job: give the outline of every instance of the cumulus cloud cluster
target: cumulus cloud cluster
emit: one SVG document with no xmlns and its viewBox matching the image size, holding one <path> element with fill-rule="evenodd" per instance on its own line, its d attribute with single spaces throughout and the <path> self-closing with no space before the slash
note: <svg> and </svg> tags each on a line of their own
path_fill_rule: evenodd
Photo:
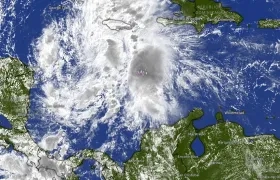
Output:
<svg viewBox="0 0 280 180">
<path fill-rule="evenodd" d="M 66 126 L 81 126 L 91 120 L 94 128 L 99 123 L 112 123 L 122 108 L 121 119 L 125 127 L 131 129 L 136 128 L 145 124 L 144 119 L 148 119 L 152 123 L 159 124 L 167 122 L 166 116 L 177 108 L 176 100 L 172 95 L 173 82 L 174 58 L 173 42 L 161 32 L 162 26 L 156 23 L 156 14 L 166 8 L 166 2 L 144 0 L 133 3 L 121 0 L 117 1 L 106 0 L 101 2 L 90 0 L 73 4 L 66 17 L 52 22 L 44 29 L 42 35 L 33 44 L 35 62 L 33 66 L 37 66 L 37 77 L 44 84 L 40 87 L 44 93 L 38 100 L 40 104 L 42 113 L 52 115 L 53 119 Z M 105 115 L 100 118 L 95 118 L 102 109 L 106 109 Z M 167 93 L 170 97 L 167 102 Z M 127 26 L 131 28 L 121 28 Z"/>
<path fill-rule="evenodd" d="M 88 0 L 77 3 L 70 4 L 72 8 L 67 10 L 67 17 L 52 21 L 43 30 L 42 35 L 33 43 L 34 57 L 35 61 L 32 65 L 37 67 L 36 77 L 44 94 L 37 94 L 36 102 L 41 113 L 41 120 L 50 120 L 71 127 L 81 127 L 89 122 L 94 130 L 100 122 L 110 125 L 116 122 L 129 130 L 140 129 L 148 124 L 154 127 L 160 124 L 168 123 L 168 116 L 179 116 L 183 108 L 186 113 L 187 105 L 181 108 L 178 104 L 179 96 L 188 96 L 189 100 L 199 96 L 198 91 L 205 91 L 205 96 L 209 95 L 209 90 L 222 99 L 226 98 L 226 93 L 219 93 L 231 91 L 235 81 L 229 74 L 231 70 L 224 71 L 219 67 L 197 60 L 191 60 L 192 46 L 198 46 L 198 36 L 189 31 L 187 27 L 165 27 L 156 22 L 156 18 L 171 13 L 168 9 L 168 1 L 154 1 L 144 0 L 131 2 L 127 0 L 106 0 L 102 1 Z M 227 84 L 225 90 L 223 84 Z"/>
</svg>

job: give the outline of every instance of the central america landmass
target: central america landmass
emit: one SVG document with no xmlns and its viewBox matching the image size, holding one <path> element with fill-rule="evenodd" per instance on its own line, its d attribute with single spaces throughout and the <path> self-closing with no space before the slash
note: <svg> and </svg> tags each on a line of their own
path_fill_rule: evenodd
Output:
<svg viewBox="0 0 280 180">
<path fill-rule="evenodd" d="M 9 130 L 1 127 L 0 138 L 0 145 L 5 147 L 12 146 L 14 150 L 23 153 L 39 170 L 50 168 L 56 173 L 52 175 L 62 179 L 80 179 L 73 172 L 82 164 L 84 159 L 93 159 L 97 161 L 102 168 L 103 179 L 124 180 L 150 179 L 148 178 L 159 179 L 216 179 L 272 179 L 280 176 L 280 156 L 280 141 L 272 135 L 263 135 L 251 137 L 246 137 L 242 127 L 235 123 L 225 121 L 221 112 L 216 113 L 217 124 L 198 130 L 193 125 L 193 121 L 200 119 L 204 114 L 202 109 L 196 108 L 190 112 L 186 118 L 181 119 L 176 123 L 172 125 L 163 125 L 158 129 L 145 132 L 141 141 L 141 149 L 133 154 L 131 158 L 124 163 L 123 167 L 121 167 L 105 153 L 89 149 L 78 152 L 67 159 L 63 160 L 48 157 L 49 152 L 41 148 L 34 142 L 25 126 L 27 119 L 27 113 L 29 93 L 33 80 L 33 72 L 25 65 L 15 58 L 6 58 L 0 60 L 0 81 L 5 83 L 1 86 L 0 113 L 5 115 L 14 127 Z M 206 150 L 202 156 L 197 157 L 190 146 L 196 137 L 200 138 Z M 47 162 L 52 162 L 52 167 L 46 167 Z"/>
</svg>

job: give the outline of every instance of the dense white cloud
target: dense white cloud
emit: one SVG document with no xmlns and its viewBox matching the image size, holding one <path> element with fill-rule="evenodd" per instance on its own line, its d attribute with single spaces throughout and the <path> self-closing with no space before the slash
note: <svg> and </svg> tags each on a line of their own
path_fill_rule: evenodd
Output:
<svg viewBox="0 0 280 180">
<path fill-rule="evenodd" d="M 67 126 L 83 125 L 90 119 L 97 114 L 101 107 L 106 106 L 108 110 L 103 118 L 93 120 L 93 124 L 101 122 L 114 122 L 109 119 L 116 118 L 116 114 L 124 105 L 124 125 L 129 128 L 142 126 L 144 117 L 151 119 L 151 123 L 166 123 L 167 114 L 175 111 L 177 105 L 172 93 L 173 89 L 172 82 L 174 69 L 173 42 L 161 32 L 162 26 L 156 23 L 156 18 L 155 14 L 166 9 L 166 4 L 155 1 L 146 0 L 137 2 L 123 1 L 97 1 L 89 0 L 82 3 L 73 4 L 73 8 L 66 17 L 50 23 L 43 31 L 42 35 L 34 45 L 36 62 L 41 72 L 40 77 L 44 82 L 42 89 L 47 97 L 41 97 L 41 102 L 46 108 L 47 113 L 53 114 L 56 120 Z M 167 98 L 165 89 L 167 89 L 170 100 L 167 103 Z M 145 71 L 150 68 L 148 74 L 144 74 L 139 71 Z M 132 64 L 137 61 L 143 65 L 139 66 Z M 107 19 L 114 19 L 114 23 L 109 23 Z"/>
<path fill-rule="evenodd" d="M 182 95 L 192 100 L 202 94 L 197 91 L 205 91 L 204 96 L 212 95 L 206 92 L 212 92 L 220 101 L 230 96 L 230 92 L 237 90 L 234 86 L 236 77 L 229 74 L 237 74 L 230 69 L 223 69 L 217 66 L 197 60 L 192 59 L 192 47 L 201 45 L 198 39 L 208 34 L 197 35 L 187 26 L 173 27 L 165 27 L 156 22 L 157 17 L 169 15 L 168 2 L 143 0 L 139 1 L 110 0 L 100 1 L 88 0 L 78 3 L 74 3 L 65 18 L 54 20 L 44 28 L 42 34 L 33 44 L 35 62 L 32 66 L 37 66 L 37 73 L 36 78 L 44 83 L 40 86 L 45 95 L 39 96 L 36 102 L 40 104 L 41 119 L 49 121 L 58 122 L 69 127 L 78 128 L 83 126 L 90 121 L 93 130 L 98 127 L 98 123 L 115 124 L 118 117 L 118 128 L 126 128 L 130 130 L 140 129 L 148 123 L 153 127 L 161 124 L 168 123 L 168 116 L 180 117 L 183 108 L 186 113 L 188 103 L 182 107 L 178 105 L 178 100 Z M 102 109 L 107 109 L 103 117 L 97 117 Z M 108 132 L 109 136 L 113 136 L 119 130 L 113 128 L 113 132 Z M 94 132 L 88 132 L 92 136 Z"/>
</svg>

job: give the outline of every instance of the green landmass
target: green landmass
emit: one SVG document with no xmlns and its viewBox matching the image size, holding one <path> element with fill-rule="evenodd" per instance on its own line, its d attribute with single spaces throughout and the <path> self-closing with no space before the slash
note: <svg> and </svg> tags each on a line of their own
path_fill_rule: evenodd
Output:
<svg viewBox="0 0 280 180">
<path fill-rule="evenodd" d="M 221 112 L 217 112 L 215 115 L 215 117 L 218 123 L 224 122 L 224 120 L 223 113 Z"/>
<path fill-rule="evenodd" d="M 135 180 L 142 179 L 179 180 L 190 179 L 199 180 L 204 179 L 215 180 L 219 179 L 242 180 L 267 179 L 279 179 L 280 175 L 280 141 L 271 135 L 263 135 L 251 137 L 246 137 L 241 126 L 235 123 L 223 121 L 222 113 L 217 112 L 216 117 L 219 123 L 205 128 L 197 132 L 193 126 L 193 121 L 202 117 L 204 112 L 200 109 L 194 109 L 187 117 L 180 120 L 175 124 L 171 126 L 164 125 L 160 128 L 156 130 L 149 130 L 143 136 L 141 143 L 141 149 L 132 156 L 128 161 L 124 163 L 124 167 L 120 168 L 109 156 L 104 153 L 92 150 L 86 150 L 80 153 L 79 159 L 94 159 L 100 163 L 102 167 L 102 174 L 106 180 Z M 199 157 L 195 155 L 191 147 L 191 143 L 198 135 L 205 147 L 205 151 L 203 155 Z"/>
<path fill-rule="evenodd" d="M 27 147 L 19 147 L 25 142 L 19 142 L 18 139 L 22 137 L 25 139 L 28 133 L 26 127 L 25 129 L 25 124 L 27 120 L 27 116 L 29 103 L 29 91 L 33 83 L 33 71 L 25 65 L 15 58 L 2 58 L 0 61 L 0 80 L 1 84 L 0 89 L 0 113 L 8 119 L 12 125 L 12 129 L 6 129 L 0 125 L 0 145 L 4 145 L 6 147 L 10 145 L 14 146 L 15 149 L 21 149 Z"/>
<path fill-rule="evenodd" d="M 237 13 L 232 11 L 227 7 L 223 7 L 221 3 L 216 2 L 213 0 L 193 0 L 195 1 L 187 0 L 172 0 L 172 2 L 179 5 L 180 6 L 180 10 L 183 16 L 182 18 L 178 18 L 178 13 L 175 14 L 175 17 L 171 18 L 167 18 L 163 17 L 158 18 L 157 21 L 158 22 L 164 25 L 171 25 L 169 24 L 182 25 L 189 24 L 194 26 L 197 31 L 197 32 L 201 32 L 206 24 L 209 23 L 216 24 L 223 21 L 235 22 L 238 24 L 242 23 L 243 17 L 239 14 Z"/>
<path fill-rule="evenodd" d="M 7 129 L 1 126 L 0 127 L 0 146 L 8 147 L 12 146 L 14 150 L 19 152 L 26 156 L 30 162 L 32 162 L 34 166 L 32 166 L 40 171 L 46 167 L 40 167 L 39 160 L 43 157 L 48 157 L 48 152 L 37 145 L 31 137 L 26 127 L 29 105 L 29 99 L 31 86 L 33 85 L 33 78 L 34 72 L 26 65 L 16 58 L 9 57 L 7 58 L 0 58 L 0 84 L 1 82 L 0 91 L 0 114 L 6 117 L 12 125 L 12 129 Z M 51 159 L 52 167 L 58 166 L 62 167 L 66 167 L 71 170 L 68 172 L 56 172 L 60 178 L 68 177 L 72 180 L 79 178 L 71 171 L 74 166 L 70 160 L 66 160 L 62 161 L 61 160 Z"/>
<path fill-rule="evenodd" d="M 79 152 L 68 159 L 61 161 L 52 160 L 61 166 L 66 165 L 71 170 L 64 175 L 70 180 L 75 180 L 80 178 L 71 171 L 72 170 L 82 165 L 85 159 L 95 159 L 102 167 L 102 174 L 105 180 L 130 180 L 147 179 L 174 180 L 195 179 L 199 180 L 204 179 L 214 180 L 221 179 L 241 180 L 266 179 L 280 179 L 280 141 L 271 135 L 263 135 L 251 137 L 245 137 L 243 129 L 239 124 L 224 121 L 223 114 L 219 112 L 215 114 L 217 124 L 198 130 L 194 128 L 193 121 L 200 119 L 203 115 L 202 109 L 197 108 L 189 113 L 187 117 L 180 120 L 176 123 L 172 125 L 162 125 L 159 129 L 147 131 L 142 137 L 140 150 L 134 153 L 132 157 L 121 167 L 105 153 L 88 149 Z M 12 145 L 16 151 L 21 152 L 26 155 L 28 159 L 35 163 L 38 163 L 40 158 L 46 156 L 47 152 L 39 147 L 31 138 L 25 126 L 27 119 L 27 111 L 29 104 L 29 91 L 33 82 L 33 72 L 25 65 L 15 58 L 0 59 L 0 81 L 2 85 L 0 89 L 1 94 L 0 99 L 0 113 L 9 119 L 12 124 L 12 129 L 0 128 L 0 145 L 7 147 Z M 203 156 L 197 157 L 191 148 L 191 142 L 198 136 L 204 145 L 205 150 Z M 39 164 L 36 164 L 36 168 L 40 168 Z"/>
<path fill-rule="evenodd" d="M 0 75 L 1 79 L 0 96 L 0 111 L 5 117 L 9 119 L 12 126 L 12 131 L 16 133 L 22 133 L 26 132 L 25 125 L 27 118 L 28 105 L 29 101 L 29 90 L 33 82 L 33 72 L 25 65 L 16 59 L 14 58 L 6 58 L 4 59 L 0 59 Z"/>
<path fill-rule="evenodd" d="M 33 77 L 34 73 L 28 66 L 24 64 L 16 58 L 9 57 L 7 58 L 0 58 L 0 80 L 1 84 L 0 89 L 0 114 L 6 117 L 12 125 L 12 129 L 7 129 L 4 127 L 0 126 L 0 145 L 7 147 L 11 145 L 15 150 L 20 152 L 27 156 L 34 156 L 34 152 L 40 152 L 41 149 L 37 145 L 30 136 L 25 126 L 26 124 L 29 106 L 29 99 L 30 89 L 33 84 Z"/>
<path fill-rule="evenodd" d="M 280 19 L 262 19 L 258 21 L 258 27 L 261 28 L 274 28 L 272 29 L 279 28 L 280 26 Z"/>
</svg>

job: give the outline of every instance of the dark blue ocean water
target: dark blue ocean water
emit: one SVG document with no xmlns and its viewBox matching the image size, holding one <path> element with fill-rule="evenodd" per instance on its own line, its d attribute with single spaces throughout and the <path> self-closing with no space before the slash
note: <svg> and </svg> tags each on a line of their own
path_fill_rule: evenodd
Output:
<svg viewBox="0 0 280 180">
<path fill-rule="evenodd" d="M 202 38 L 204 45 L 195 50 L 195 58 L 207 62 L 206 55 L 211 55 L 212 59 L 209 63 L 214 63 L 218 66 L 231 68 L 244 67 L 250 63 L 257 61 L 264 62 L 262 65 L 249 68 L 245 70 L 239 69 L 240 77 L 240 84 L 246 87 L 248 94 L 242 97 L 245 99 L 242 101 L 234 98 L 234 93 L 226 102 L 222 103 L 214 99 L 210 101 L 206 98 L 202 98 L 192 105 L 202 107 L 205 113 L 203 118 L 193 122 L 196 128 L 201 129 L 207 126 L 214 125 L 216 122 L 214 117 L 216 112 L 220 111 L 224 112 L 230 110 L 233 106 L 237 107 L 238 111 L 245 110 L 245 115 L 224 115 L 224 118 L 229 121 L 236 122 L 244 128 L 245 135 L 250 136 L 261 134 L 272 134 L 280 139 L 280 111 L 279 83 L 280 71 L 267 72 L 271 63 L 280 61 L 280 54 L 273 47 L 280 38 L 279 30 L 267 29 L 261 29 L 257 28 L 257 20 L 265 18 L 274 18 L 279 19 L 280 15 L 279 10 L 279 3 L 274 5 L 260 1 L 244 1 L 238 0 L 234 1 L 222 1 L 222 3 L 236 11 L 245 18 L 240 27 L 238 27 L 234 24 L 226 23 L 219 23 L 219 27 L 207 24 L 206 29 L 212 29 L 217 28 L 222 32 L 222 36 L 212 35 Z M 231 42 L 242 42 L 243 40 L 257 44 L 262 44 L 265 46 L 260 49 L 248 48 L 240 46 L 233 46 Z M 195 145 L 191 147 L 198 152 L 202 152 L 203 148 L 201 144 Z M 234 28 L 242 28 L 243 29 L 235 33 Z M 262 87 L 255 85 L 259 85 L 264 82 L 267 85 Z M 224 54 L 219 54 L 218 51 L 224 51 Z M 251 27 L 245 27 L 250 23 Z M 199 104 L 204 101 L 206 104 Z M 268 118 L 266 116 L 275 118 Z"/>
<path fill-rule="evenodd" d="M 95 161 L 94 160 L 90 160 L 86 159 L 88 160 L 84 160 L 82 165 L 81 168 L 77 169 L 75 172 L 79 177 L 83 177 L 83 179 L 88 179 L 90 180 L 99 179 L 99 176 L 93 173 L 95 171 L 94 166 Z"/>
<path fill-rule="evenodd" d="M 7 129 L 12 129 L 12 126 L 9 120 L 4 116 L 0 114 L 0 127 L 3 127 Z"/>
<path fill-rule="evenodd" d="M 221 110 L 224 112 L 230 109 L 234 106 L 241 110 L 245 110 L 245 115 L 224 115 L 225 119 L 231 121 L 239 123 L 245 130 L 246 135 L 265 134 L 273 134 L 280 139 L 280 98 L 278 94 L 280 71 L 266 72 L 272 62 L 279 62 L 280 58 L 279 53 L 275 53 L 275 49 L 269 46 L 274 45 L 280 38 L 279 30 L 265 29 L 257 29 L 256 21 L 262 18 L 279 18 L 279 4 L 269 4 L 264 1 L 254 1 L 234 0 L 236 1 L 223 0 L 222 3 L 227 6 L 232 7 L 232 10 L 237 11 L 245 18 L 239 27 L 232 23 L 219 23 L 219 25 L 206 25 L 205 30 L 210 30 L 215 28 L 221 31 L 222 35 L 209 35 L 201 38 L 203 45 L 194 49 L 195 53 L 193 58 L 198 59 L 205 63 L 214 64 L 219 67 L 234 68 L 238 70 L 240 80 L 237 85 L 243 85 L 248 92 L 241 102 L 234 94 L 224 102 L 220 102 L 212 92 L 197 91 L 202 97 L 193 100 L 181 98 L 180 103 L 182 106 L 187 105 L 185 116 L 192 107 L 199 107 L 203 108 L 205 114 L 203 118 L 194 122 L 195 127 L 199 129 L 216 123 L 214 116 L 216 112 Z M 64 16 L 66 12 L 60 11 L 49 11 L 43 15 L 43 12 L 47 10 L 49 6 L 54 6 L 59 5 L 60 1 L 56 0 L 52 1 L 44 0 L 39 1 L 34 1 L 29 8 L 22 10 L 20 4 L 25 1 L 19 1 L 16 5 L 17 18 L 15 20 L 15 48 L 11 54 L 18 57 L 24 62 L 28 63 L 28 56 L 31 52 L 30 45 L 34 39 L 40 36 L 44 27 L 53 20 Z M 77 138 L 77 143 L 70 145 L 75 151 L 87 148 L 97 148 L 106 141 L 112 140 L 106 136 L 108 125 L 100 124 L 94 138 L 88 144 L 88 139 L 82 135 L 88 131 L 89 125 L 77 132 L 73 132 L 73 130 L 62 126 L 68 134 L 70 141 Z M 133 133 L 124 129 L 118 133 L 120 138 L 116 140 L 121 143 L 122 136 L 128 144 L 119 143 L 119 148 L 112 152 L 108 152 L 114 159 L 120 163 L 130 158 L 135 151 L 139 149 L 139 142 L 133 142 L 132 137 Z M 37 142 L 47 131 L 55 131 L 59 129 L 59 125 L 48 126 L 48 121 L 44 124 L 39 119 L 40 115 L 35 118 L 30 117 L 27 126 L 30 130 L 38 132 L 34 138 Z M 89 167 L 94 162 L 90 161 L 86 161 L 76 172 L 84 179 L 99 179 Z M 261 49 L 247 48 L 243 46 L 235 46 L 231 43 L 244 41 L 253 43 L 266 45 Z M 35 87 L 31 90 L 31 114 L 37 110 L 35 104 L 32 100 L 37 93 L 42 93 Z M 193 150 L 199 154 L 204 151 L 203 147 L 197 139 L 192 145 Z M 261 65 L 243 69 L 246 65 L 256 61 L 267 62 Z M 0 56 L 7 56 L 7 52 L 1 47 Z M 20 16 L 28 16 L 28 18 L 21 23 Z M 275 119 L 267 119 L 266 116 L 275 116 Z M 242 30 L 235 32 L 235 28 L 242 28 Z M 218 51 L 224 51 L 225 53 L 219 55 Z M 174 11 L 179 9 L 173 5 Z M 266 86 L 258 86 L 265 82 Z M 248 29 L 248 24 L 252 25 Z M 211 57 L 211 61 L 206 58 Z M 105 107 L 102 112 L 106 111 Z M 127 156 L 123 156 L 124 152 Z M 74 152 L 69 152 L 69 155 Z"/>
</svg>

